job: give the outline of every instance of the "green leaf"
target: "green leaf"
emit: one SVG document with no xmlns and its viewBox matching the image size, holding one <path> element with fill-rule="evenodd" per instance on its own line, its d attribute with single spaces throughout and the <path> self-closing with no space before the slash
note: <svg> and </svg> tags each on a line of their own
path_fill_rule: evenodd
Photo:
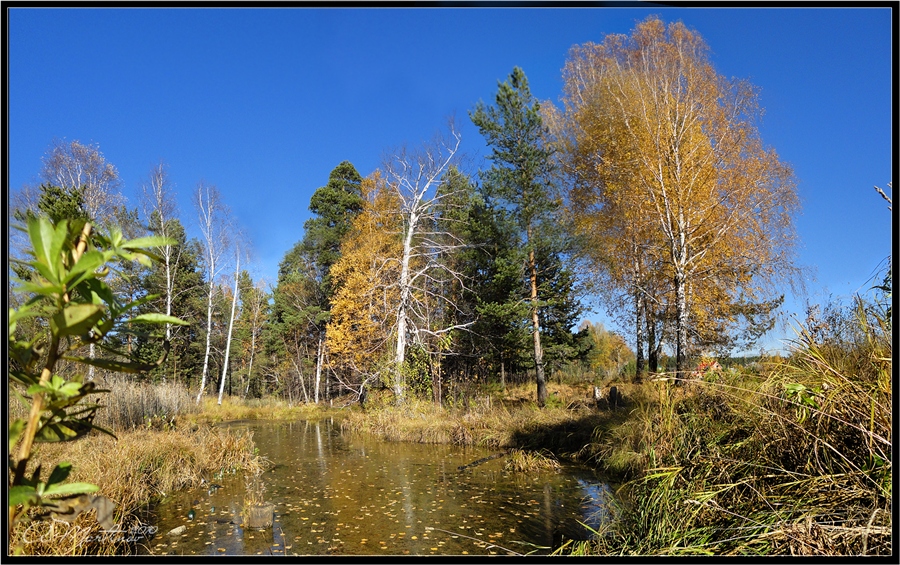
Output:
<svg viewBox="0 0 900 565">
<path fill-rule="evenodd" d="M 58 279 L 56 272 L 50 267 L 42 262 L 34 261 L 30 265 L 35 268 L 42 277 L 52 285 L 59 285 L 60 281 Z"/>
<path fill-rule="evenodd" d="M 135 258 L 143 266 L 148 268 L 152 267 L 152 263 L 151 259 L 148 255 L 144 254 L 137 254 Z"/>
<path fill-rule="evenodd" d="M 172 323 L 170 324 L 185 326 L 190 325 L 189 322 L 184 321 L 176 317 L 158 313 L 147 313 L 136 316 L 128 321 L 131 322 L 139 321 L 158 324 Z"/>
<path fill-rule="evenodd" d="M 37 284 L 30 281 L 22 281 L 18 286 L 19 289 L 28 293 L 45 295 L 50 296 L 63 294 L 63 288 L 61 285 L 47 284 Z"/>
<path fill-rule="evenodd" d="M 52 471 L 47 481 L 47 485 L 52 485 L 63 482 L 69 475 L 72 469 L 71 463 L 65 462 L 60 462 Z"/>
<path fill-rule="evenodd" d="M 23 505 L 33 505 L 38 503 L 39 496 L 35 488 L 30 486 L 17 485 L 10 488 L 8 492 L 8 506 Z"/>
<path fill-rule="evenodd" d="M 35 257 L 38 262 L 48 266 L 55 265 L 55 260 L 51 254 L 51 249 L 54 231 L 52 225 L 49 220 L 43 217 L 33 217 L 28 219 L 28 223 L 27 228 L 33 251 Z"/>
<path fill-rule="evenodd" d="M 85 333 L 93 327 L 103 316 L 103 307 L 96 304 L 74 303 L 70 303 L 60 312 L 51 317 L 51 330 L 59 336 L 74 335 L 80 335 Z"/>
<path fill-rule="evenodd" d="M 67 484 L 49 485 L 43 491 L 44 496 L 50 495 L 79 494 L 98 491 L 100 487 L 89 483 L 65 483 Z"/>
<path fill-rule="evenodd" d="M 68 382 L 70 383 L 66 383 L 57 390 L 57 394 L 58 394 L 67 398 L 75 396 L 79 394 L 81 387 L 81 383 Z"/>
<path fill-rule="evenodd" d="M 11 308 L 8 309 L 9 316 L 7 321 L 11 324 L 15 324 L 17 321 L 36 316 L 38 314 L 31 309 L 30 305 L 23 305 L 17 309 Z"/>
<path fill-rule="evenodd" d="M 103 253 L 93 250 L 85 253 L 71 269 L 63 282 L 71 287 L 73 287 L 80 283 L 81 281 L 94 275 L 94 271 L 105 263 L 106 258 Z"/>
<path fill-rule="evenodd" d="M 17 419 L 10 425 L 8 433 L 9 450 L 10 454 L 19 440 L 26 426 L 26 421 L 23 419 Z"/>
<path fill-rule="evenodd" d="M 77 288 L 78 294 L 87 301 L 97 305 L 106 304 L 112 311 L 117 303 L 116 298 L 111 289 L 102 281 L 95 278 L 87 280 Z"/>
<path fill-rule="evenodd" d="M 50 422 L 41 426 L 35 436 L 35 442 L 51 443 L 69 441 L 76 439 L 86 434 L 90 430 L 87 430 L 80 434 L 65 424 L 60 422 Z"/>
<path fill-rule="evenodd" d="M 154 247 L 161 247 L 167 245 L 173 245 L 177 243 L 174 239 L 161 236 L 151 236 L 132 239 L 121 244 L 121 248 L 132 250 L 142 250 Z"/>
</svg>

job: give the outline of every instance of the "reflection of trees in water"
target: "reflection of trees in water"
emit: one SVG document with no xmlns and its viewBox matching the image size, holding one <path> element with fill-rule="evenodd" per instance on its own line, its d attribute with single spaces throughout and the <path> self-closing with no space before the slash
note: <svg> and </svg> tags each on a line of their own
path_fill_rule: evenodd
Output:
<svg viewBox="0 0 900 565">
<path fill-rule="evenodd" d="M 301 555 L 341 554 L 346 555 L 444 555 L 505 553 L 500 547 L 527 554 L 538 546 L 550 547 L 556 531 L 567 538 L 586 537 L 579 520 L 593 526 L 604 519 L 603 504 L 611 494 L 609 487 L 574 467 L 526 476 L 502 470 L 502 459 L 460 472 L 457 467 L 493 452 L 469 447 L 381 442 L 365 436 L 341 435 L 339 424 L 324 420 L 281 423 L 253 422 L 254 439 L 262 455 L 270 460 L 269 470 L 265 473 L 270 501 L 276 504 L 275 528 L 266 534 L 247 531 L 240 543 L 224 529 L 206 532 L 231 554 L 255 555 L 259 550 L 266 554 L 275 544 Z M 209 538 L 194 541 L 192 536 L 177 543 L 178 552 L 201 554 L 210 552 Z M 224 519 L 228 508 L 237 509 L 227 498 L 216 500 Z M 166 531 L 181 524 L 174 515 L 158 525 Z M 242 496 L 237 488 L 229 494 L 226 487 L 214 496 Z"/>
</svg>

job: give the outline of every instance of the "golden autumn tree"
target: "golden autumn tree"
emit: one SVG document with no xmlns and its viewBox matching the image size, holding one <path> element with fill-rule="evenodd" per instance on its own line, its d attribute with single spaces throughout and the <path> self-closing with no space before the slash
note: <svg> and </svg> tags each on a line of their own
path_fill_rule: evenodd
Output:
<svg viewBox="0 0 900 565">
<path fill-rule="evenodd" d="M 630 36 L 610 35 L 601 43 L 573 47 L 564 69 L 564 107 L 551 121 L 559 137 L 572 181 L 572 199 L 577 229 L 588 238 L 588 253 L 594 255 L 596 268 L 609 284 L 627 289 L 635 301 L 638 321 L 641 317 L 640 298 L 654 295 L 650 305 L 672 312 L 677 374 L 684 372 L 688 347 L 722 340 L 721 332 L 736 332 L 740 318 L 758 330 L 779 301 L 775 294 L 778 283 L 792 279 L 794 233 L 792 215 L 799 207 L 792 170 L 761 140 L 757 124 L 762 113 L 757 89 L 747 81 L 723 78 L 714 71 L 704 39 L 680 22 L 667 25 L 654 16 L 639 23 Z"/>
<path fill-rule="evenodd" d="M 387 353 L 396 322 L 396 316 L 399 293 L 393 282 L 400 278 L 400 266 L 396 259 L 402 253 L 402 242 L 399 236 L 401 218 L 397 211 L 400 207 L 395 194 L 385 188 L 385 182 L 381 174 L 377 172 L 363 180 L 361 188 L 365 202 L 363 211 L 354 219 L 351 230 L 342 241 L 340 259 L 330 268 L 330 276 L 335 290 L 331 302 L 331 317 L 326 330 L 326 347 L 331 354 L 332 366 L 345 374 L 354 374 L 361 379 L 360 393 L 367 381 L 381 377 L 384 369 L 390 370 Z"/>
</svg>

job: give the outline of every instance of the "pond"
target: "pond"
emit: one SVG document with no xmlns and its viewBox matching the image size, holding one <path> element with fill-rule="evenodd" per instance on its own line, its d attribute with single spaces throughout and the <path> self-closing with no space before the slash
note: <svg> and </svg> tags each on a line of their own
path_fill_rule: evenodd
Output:
<svg viewBox="0 0 900 565">
<path fill-rule="evenodd" d="M 504 471 L 502 457 L 460 470 L 462 466 L 496 453 L 483 448 L 386 442 L 358 434 L 342 433 L 337 420 L 286 422 L 244 422 L 229 425 L 251 429 L 260 454 L 271 462 L 261 479 L 265 500 L 274 504 L 273 527 L 261 531 L 242 527 L 241 513 L 247 486 L 245 479 L 234 474 L 212 479 L 213 486 L 173 494 L 153 509 L 157 534 L 144 542 L 142 552 L 157 555 L 431 555 L 546 554 L 558 539 L 587 539 L 590 533 L 579 522 L 595 528 L 608 519 L 607 504 L 613 496 L 609 486 L 587 468 L 564 464 L 561 469 L 526 474 Z"/>
</svg>

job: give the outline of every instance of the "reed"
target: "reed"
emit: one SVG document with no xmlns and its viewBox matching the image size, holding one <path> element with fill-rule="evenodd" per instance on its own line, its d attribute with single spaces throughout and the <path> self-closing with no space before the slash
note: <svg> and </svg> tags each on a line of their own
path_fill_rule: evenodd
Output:
<svg viewBox="0 0 900 565">
<path fill-rule="evenodd" d="M 582 449 L 595 429 L 608 427 L 625 417 L 626 412 L 598 411 L 589 405 L 590 392 L 587 387 L 550 386 L 557 399 L 556 406 L 539 409 L 533 400 L 534 392 L 531 387 L 512 387 L 492 395 L 477 395 L 466 407 L 437 407 L 432 402 L 408 398 L 398 407 L 389 391 L 372 391 L 364 409 L 350 410 L 341 421 L 342 429 L 376 436 L 388 441 L 396 441 L 480 446 L 490 448 L 512 448 L 572 459 L 581 459 L 586 452 Z"/>
</svg>

